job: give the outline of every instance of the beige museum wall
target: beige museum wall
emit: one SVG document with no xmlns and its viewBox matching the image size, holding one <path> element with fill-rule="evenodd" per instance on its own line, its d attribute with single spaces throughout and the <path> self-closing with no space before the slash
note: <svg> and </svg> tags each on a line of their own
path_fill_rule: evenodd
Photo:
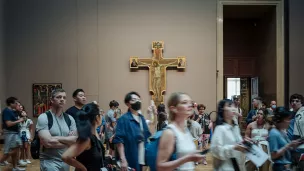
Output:
<svg viewBox="0 0 304 171">
<path fill-rule="evenodd" d="M 303 33 L 304 27 L 304 23 L 302 22 L 301 22 L 304 15 L 304 9 L 303 11 L 304 1 L 302 0 L 290 0 L 290 10 L 289 29 L 289 44 L 290 42 L 289 49 L 290 49 L 289 56 L 289 91 L 290 95 L 294 93 L 300 93 L 304 96 L 304 86 L 303 69 L 302 69 L 304 64 L 303 47 L 304 34 Z"/>
<path fill-rule="evenodd" d="M 208 111 L 215 110 L 216 102 L 216 0 L 194 0 L 190 1 L 178 0 L 130 1 L 80 0 L 55 0 L 49 1 L 29 0 L 25 1 L 17 0 L 8 0 L 5 7 L 6 11 L 6 65 L 10 66 L 6 71 L 7 95 L 17 96 L 25 104 L 31 116 L 32 96 L 31 87 L 33 83 L 62 83 L 68 94 L 68 106 L 73 104 L 71 94 L 78 87 L 85 89 L 89 100 L 98 100 L 103 108 L 107 109 L 110 100 L 115 99 L 119 101 L 123 109 L 126 110 L 123 103 L 124 96 L 128 91 L 137 90 L 142 96 L 145 110 L 150 100 L 148 92 L 148 71 L 144 70 L 133 73 L 129 71 L 128 61 L 130 56 L 151 57 L 151 42 L 155 40 L 163 40 L 165 44 L 164 57 L 187 56 L 187 67 L 186 72 L 179 72 L 172 70 L 167 72 L 167 90 L 166 100 L 172 92 L 180 91 L 189 93 L 196 102 L 207 104 Z"/>
</svg>

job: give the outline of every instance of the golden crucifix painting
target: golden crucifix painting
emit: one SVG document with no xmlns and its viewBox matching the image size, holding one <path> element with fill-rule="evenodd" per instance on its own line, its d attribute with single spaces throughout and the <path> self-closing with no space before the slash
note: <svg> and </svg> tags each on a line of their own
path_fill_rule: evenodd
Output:
<svg viewBox="0 0 304 171">
<path fill-rule="evenodd" d="M 156 105 L 162 104 L 164 101 L 164 95 L 166 91 L 166 71 L 167 67 L 174 68 L 181 70 L 185 69 L 186 65 L 186 58 L 185 56 L 181 56 L 174 58 L 163 58 L 164 41 L 153 41 L 152 44 L 152 48 L 153 54 L 152 58 L 140 58 L 135 56 L 131 56 L 130 59 L 130 68 L 132 69 L 136 69 L 148 67 L 149 69 L 149 90 Z"/>
</svg>

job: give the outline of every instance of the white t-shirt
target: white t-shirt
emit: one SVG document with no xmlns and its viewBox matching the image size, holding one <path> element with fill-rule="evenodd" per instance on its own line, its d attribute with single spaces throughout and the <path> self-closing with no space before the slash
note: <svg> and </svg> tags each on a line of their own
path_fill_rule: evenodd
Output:
<svg viewBox="0 0 304 171">
<path fill-rule="evenodd" d="M 29 130 L 30 125 L 34 123 L 33 122 L 31 119 L 27 119 L 25 122 L 21 122 L 20 125 L 20 130 Z"/>
<path fill-rule="evenodd" d="M 30 139 L 31 137 L 31 135 L 29 129 L 30 125 L 34 124 L 32 123 L 34 122 L 30 119 L 28 119 L 24 122 L 21 122 L 20 125 L 20 136 L 23 134 L 21 133 L 25 131 L 26 133 L 27 138 Z"/>
<path fill-rule="evenodd" d="M 295 120 L 293 134 L 297 136 L 300 136 L 302 139 L 304 136 L 304 107 L 301 107 L 297 112 L 295 116 Z M 304 144 L 303 144 L 298 147 L 300 149 L 304 149 Z"/>
<path fill-rule="evenodd" d="M 145 165 L 145 152 L 144 145 L 144 141 L 140 142 L 139 145 L 138 152 L 139 152 L 138 156 L 139 164 L 144 165 Z M 143 130 L 143 126 L 142 121 L 140 117 L 140 116 L 132 114 L 133 118 L 140 124 L 140 128 L 142 132 Z"/>
</svg>

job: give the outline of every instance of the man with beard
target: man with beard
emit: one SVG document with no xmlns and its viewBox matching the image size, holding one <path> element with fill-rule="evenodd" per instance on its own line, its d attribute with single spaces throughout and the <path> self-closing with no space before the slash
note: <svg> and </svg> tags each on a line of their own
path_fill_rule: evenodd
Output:
<svg viewBox="0 0 304 171">
<path fill-rule="evenodd" d="M 112 142 L 117 145 L 119 156 L 120 156 L 121 168 L 122 171 L 127 171 L 129 167 L 133 168 L 137 171 L 141 171 L 143 166 L 145 165 L 145 144 L 150 136 L 151 134 L 149 130 L 148 126 L 143 115 L 138 112 L 141 108 L 141 102 L 140 95 L 136 92 L 129 92 L 125 97 L 124 101 L 128 108 L 128 112 L 120 117 L 117 122 L 116 131 L 115 137 Z"/>
<path fill-rule="evenodd" d="M 75 105 L 71 107 L 67 110 L 66 109 L 66 113 L 70 115 L 75 119 L 76 114 L 86 103 L 86 98 L 85 93 L 83 89 L 76 89 L 73 93 L 73 98 Z"/>
</svg>

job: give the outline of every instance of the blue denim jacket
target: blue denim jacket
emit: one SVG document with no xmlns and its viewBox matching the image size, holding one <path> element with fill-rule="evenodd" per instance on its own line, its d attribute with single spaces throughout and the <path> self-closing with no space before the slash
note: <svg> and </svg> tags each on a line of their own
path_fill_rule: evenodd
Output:
<svg viewBox="0 0 304 171">
<path fill-rule="evenodd" d="M 253 110 L 250 110 L 248 114 L 246 119 L 246 123 L 249 124 L 252 122 L 253 122 L 252 116 L 253 118 L 254 114 L 255 116 L 257 111 L 256 109 L 251 109 Z"/>
<path fill-rule="evenodd" d="M 149 130 L 144 117 L 140 114 L 139 115 L 142 121 L 143 127 L 143 132 L 141 131 L 139 123 L 134 119 L 131 112 L 127 112 L 118 119 L 116 127 L 116 133 L 114 138 L 113 141 L 114 144 L 118 144 L 120 143 L 124 144 L 124 150 L 125 154 L 129 167 L 136 169 L 136 171 L 140 171 L 140 166 L 138 162 L 138 153 L 139 142 L 144 141 L 146 146 L 147 140 L 151 135 L 151 134 Z"/>
</svg>

